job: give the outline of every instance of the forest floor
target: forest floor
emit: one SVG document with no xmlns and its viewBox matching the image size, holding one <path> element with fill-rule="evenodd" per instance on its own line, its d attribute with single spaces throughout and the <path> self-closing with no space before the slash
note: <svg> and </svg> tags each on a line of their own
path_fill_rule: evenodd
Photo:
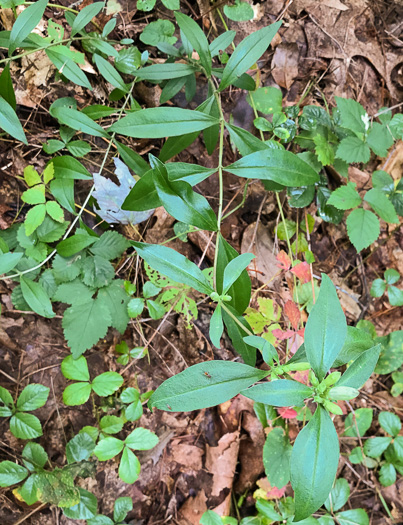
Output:
<svg viewBox="0 0 403 525">
<path fill-rule="evenodd" d="M 304 95 L 304 103 L 334 106 L 334 95 L 350 97 L 360 102 L 371 116 L 381 107 L 400 104 L 403 94 L 403 4 L 389 0 L 268 0 L 254 3 L 256 14 L 254 21 L 228 24 L 238 31 L 237 40 L 281 17 L 285 21 L 274 44 L 260 63 L 261 85 L 281 87 L 287 105 L 296 104 Z M 259 486 L 267 487 L 261 455 L 265 435 L 249 400 L 238 397 L 220 407 L 184 414 L 145 410 L 139 424 L 159 434 L 160 445 L 139 455 L 142 466 L 141 478 L 131 486 L 119 481 L 114 460 L 99 465 L 96 480 L 87 479 L 84 486 L 97 496 L 104 514 L 110 514 L 116 496 L 131 496 L 135 506 L 130 516 L 132 524 L 198 524 L 201 514 L 208 508 L 231 512 L 241 495 L 246 495 L 242 507 L 236 510 L 243 517 L 254 513 L 253 491 Z M 0 372 L 1 384 L 12 391 L 20 390 L 26 379 L 51 387 L 48 405 L 36 412 L 43 424 L 46 440 L 41 441 L 54 465 L 63 464 L 64 444 L 84 426 L 94 424 L 93 406 L 65 407 L 60 401 L 66 382 L 60 371 L 60 363 L 69 352 L 63 335 L 59 313 L 51 320 L 17 312 L 10 301 L 11 282 L 1 282 Z M 373 321 L 379 336 L 402 329 L 402 307 L 391 307 L 385 299 L 371 299 L 369 292 L 372 281 L 387 268 L 395 268 L 403 275 L 403 225 L 383 229 L 378 242 L 358 256 L 343 227 L 317 221 L 310 240 L 315 259 L 314 274 L 327 273 L 343 291 L 339 296 L 350 325 L 362 319 Z M 46 110 L 55 99 L 74 95 L 80 107 L 105 103 L 108 89 L 100 78 L 94 91 L 54 81 L 53 72 L 46 60 L 28 58 L 13 65 L 19 115 L 30 134 L 30 147 L 2 139 L 0 143 L 0 228 L 5 229 L 15 220 L 23 187 L 19 179 L 27 163 L 43 169 L 47 159 L 41 145 L 58 132 Z M 86 354 L 92 373 L 124 369 L 116 363 L 115 345 L 123 340 L 133 347 L 151 340 L 149 358 L 136 361 L 124 372 L 128 384 L 137 385 L 142 392 L 156 388 L 167 378 L 198 362 L 211 358 L 234 359 L 230 340 L 223 337 L 221 349 L 214 349 L 208 339 L 208 322 L 213 310 L 203 302 L 192 331 L 180 315 L 171 315 L 163 322 L 144 319 L 132 322 L 123 336 L 110 329 L 106 338 Z M 254 250 L 257 256 L 254 291 L 278 272 L 275 255 L 282 246 L 273 233 L 279 218 L 275 197 L 258 183 L 251 184 L 244 206 L 222 223 L 224 237 L 240 252 Z M 390 487 L 382 487 L 373 474 L 360 464 L 351 469 L 345 456 L 352 447 L 348 437 L 341 438 L 342 454 L 339 471 L 351 486 L 350 504 L 367 509 L 373 525 L 392 523 L 379 496 L 384 499 L 396 523 L 403 523 L 403 478 Z M 58 508 L 23 506 L 7 488 L 0 491 L 0 525 L 23 523 L 34 525 L 72 525 L 78 522 L 67 519 Z M 403 418 L 403 398 L 390 396 L 391 375 L 375 376 L 366 383 L 364 395 L 352 405 L 394 412 Z M 173 236 L 173 219 L 161 208 L 136 232 L 117 225 L 117 229 L 134 238 L 157 244 Z M 122 6 L 116 29 L 120 37 L 136 38 L 145 25 L 160 15 L 158 10 L 148 16 L 136 10 L 136 0 L 119 0 Z M 372 162 L 365 171 L 351 167 L 350 180 L 365 185 L 374 169 L 382 169 L 401 178 L 403 163 L 403 143 L 398 141 L 385 162 Z M 210 238 L 200 233 L 191 233 L 186 244 L 178 239 L 168 244 L 199 264 L 201 258 L 210 265 L 214 246 Z M 227 99 L 235 124 L 252 131 L 253 113 L 246 101 L 246 92 L 232 88 Z M 277 276 L 260 294 L 282 308 L 291 297 L 289 284 Z M 211 167 L 217 164 L 216 153 L 208 157 L 199 138 L 177 160 Z M 183 10 L 193 15 L 210 10 L 203 20 L 206 28 L 222 30 L 221 22 L 207 2 L 183 2 Z M 11 459 L 21 452 L 22 445 L 0 421 L 0 459 Z M 140 104 L 151 107 L 158 104 L 160 88 L 139 86 L 134 96 Z M 242 188 L 235 176 L 225 176 L 225 204 L 241 202 Z M 93 150 L 83 163 L 94 172 L 102 161 L 103 140 L 92 137 Z M 126 143 L 142 155 L 159 152 L 162 141 L 130 140 Z M 132 258 L 119 263 L 119 278 L 132 279 L 136 273 Z M 217 180 L 197 186 L 214 206 Z M 82 203 L 88 190 L 88 183 L 82 181 L 75 198 Z M 288 208 L 285 197 L 284 208 L 287 218 L 297 220 L 299 210 Z M 225 148 L 228 164 L 236 158 L 227 138 Z M 4 29 L 10 29 L 6 9 L 0 15 Z M 89 213 L 83 218 L 91 228 L 96 223 Z M 297 434 L 294 420 L 289 420 L 290 436 Z M 379 428 L 375 420 L 368 435 L 377 435 Z M 112 157 L 105 172 L 113 174 Z M 57 21 L 61 14 L 57 9 L 51 15 Z M 163 17 L 172 17 L 172 12 L 163 11 Z M 197 95 L 190 107 L 198 106 Z M 286 495 L 293 494 L 288 485 Z M 24 217 L 23 208 L 17 220 Z"/>
</svg>

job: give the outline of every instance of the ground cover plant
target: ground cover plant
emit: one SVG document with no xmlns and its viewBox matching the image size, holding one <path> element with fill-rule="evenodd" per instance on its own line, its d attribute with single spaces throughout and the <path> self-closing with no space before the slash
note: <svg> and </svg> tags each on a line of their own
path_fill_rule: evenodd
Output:
<svg viewBox="0 0 403 525">
<path fill-rule="evenodd" d="M 247 1 L 211 6 L 223 29 L 201 25 L 194 12 L 177 1 L 162 1 L 165 17 L 159 17 L 159 2 L 136 1 L 137 14 L 155 12 L 156 20 L 146 24 L 137 39 L 122 37 L 116 28 L 121 12 L 117 2 L 95 2 L 76 7 L 13 0 L 0 3 L 9 16 L 10 28 L 0 32 L 0 138 L 6 144 L 37 145 L 36 154 L 21 162 L 15 181 L 19 190 L 14 216 L 0 231 L 0 274 L 6 292 L 2 317 L 34 318 L 64 334 L 56 362 L 43 362 L 42 371 L 58 368 L 59 390 L 36 369 L 14 379 L 4 366 L 1 375 L 8 380 L 0 389 L 0 414 L 7 438 L 0 463 L 0 481 L 5 497 L 28 509 L 21 522 L 40 512 L 65 524 L 84 519 L 88 525 L 123 524 L 136 512 L 136 488 L 157 467 L 175 433 L 161 431 L 168 421 L 181 429 L 182 413 L 219 414 L 238 442 L 244 411 L 255 421 L 249 444 L 259 464 L 242 492 L 232 485 L 237 462 L 223 488 L 212 487 L 208 506 L 204 487 L 193 488 L 188 503 L 198 511 L 180 519 L 203 524 L 234 523 L 368 524 L 372 518 L 370 506 L 355 501 L 348 469 L 372 492 L 380 519 L 396 520 L 400 512 L 395 499 L 388 502 L 384 487 L 399 487 L 403 461 L 399 397 L 402 390 L 403 330 L 378 331 L 365 315 L 371 299 L 388 300 L 392 311 L 403 305 L 399 271 L 384 264 L 382 274 L 372 271 L 372 286 L 364 279 L 367 306 L 321 261 L 314 235 L 341 235 L 359 264 L 344 275 L 365 271 L 364 260 L 399 231 L 403 207 L 402 176 L 387 172 L 388 160 L 403 140 L 403 114 L 380 105 L 371 114 L 354 98 L 321 95 L 321 104 L 308 103 L 313 83 L 291 104 L 280 87 L 261 85 L 262 60 L 277 44 L 283 29 L 282 15 L 241 37 L 227 25 L 252 19 L 255 11 Z M 46 60 L 59 93 L 43 110 L 55 131 L 44 140 L 22 121 L 13 68 L 31 57 Z M 263 195 L 250 241 L 235 249 L 228 225 L 234 225 L 256 189 Z M 271 199 L 273 245 L 262 256 L 259 224 L 266 199 Z M 47 448 L 46 407 L 52 407 L 65 438 Z M 173 317 L 180 323 L 185 343 L 180 350 L 163 331 Z M 167 506 L 155 495 L 149 506 L 169 514 L 187 507 L 178 498 Z M 181 362 L 173 371 L 152 343 L 160 340 Z M 249 121 L 240 125 L 231 94 L 241 92 Z M 102 498 L 97 487 L 102 474 L 114 478 L 115 487 Z M 84 94 L 97 91 L 100 81 L 105 87 L 102 104 L 87 104 Z M 171 471 L 159 469 L 157 480 L 173 490 Z M 371 399 L 375 384 L 380 384 L 392 401 Z M 354 319 L 345 300 L 346 295 L 362 308 Z M 190 162 L 187 153 L 197 144 L 202 162 Z M 238 402 L 241 407 L 235 423 L 225 419 Z M 189 456 L 197 454 L 197 445 L 185 445 Z M 271 257 L 271 275 L 262 271 Z M 366 181 L 352 174 L 369 172 Z M 152 228 L 154 218 L 167 226 Z M 239 189 L 230 199 L 231 184 Z M 247 461 L 238 475 L 248 473 Z M 104 354 L 107 361 L 93 365 Z M 101 351 L 109 339 L 109 352 Z"/>
</svg>

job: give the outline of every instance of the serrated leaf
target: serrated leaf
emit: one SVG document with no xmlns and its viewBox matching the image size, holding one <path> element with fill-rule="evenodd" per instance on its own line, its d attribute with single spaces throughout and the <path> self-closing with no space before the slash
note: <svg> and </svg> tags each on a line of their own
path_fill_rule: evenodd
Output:
<svg viewBox="0 0 403 525">
<path fill-rule="evenodd" d="M 56 255 L 53 260 L 53 272 L 55 279 L 57 283 L 63 282 L 70 281 L 74 280 L 80 273 L 81 269 L 81 256 L 74 256 L 69 258 L 61 257 L 60 255 Z"/>
<path fill-rule="evenodd" d="M 125 445 L 134 450 L 148 450 L 154 447 L 158 444 L 159 440 L 157 435 L 149 430 L 141 427 L 138 427 L 127 436 L 125 440 Z"/>
<path fill-rule="evenodd" d="M 87 402 L 90 396 L 91 392 L 91 384 L 84 382 L 79 382 L 67 386 L 63 392 L 63 403 L 69 406 L 78 406 L 83 404 Z"/>
<path fill-rule="evenodd" d="M 15 463 L 7 460 L 0 462 L 0 487 L 8 487 L 12 485 L 16 484 L 24 480 L 28 476 L 28 472 L 26 468 Z"/>
<path fill-rule="evenodd" d="M 26 234 L 28 236 L 30 235 L 41 225 L 45 218 L 46 214 L 46 206 L 43 204 L 39 204 L 30 209 L 27 214 L 24 222 Z"/>
<path fill-rule="evenodd" d="M 94 293 L 79 279 L 72 280 L 73 281 L 59 285 L 52 299 L 54 301 L 58 301 L 66 303 L 71 305 L 76 304 L 80 304 L 90 301 Z"/>
<path fill-rule="evenodd" d="M 82 488 L 78 488 L 80 495 L 80 501 L 75 505 L 70 507 L 64 508 L 63 512 L 66 517 L 73 519 L 80 519 L 80 520 L 93 518 L 96 514 L 97 510 L 97 498 L 93 494 Z"/>
<path fill-rule="evenodd" d="M 340 525 L 369 525 L 369 517 L 364 509 L 353 509 L 337 513 L 337 520 Z M 331 517 L 332 523 L 334 523 L 332 518 Z"/>
<path fill-rule="evenodd" d="M 99 339 L 105 336 L 111 323 L 111 318 L 108 308 L 100 298 L 95 299 L 79 305 L 73 305 L 65 311 L 62 324 L 64 330 L 64 334 L 74 358 L 78 358 L 82 354 L 97 343 Z"/>
<path fill-rule="evenodd" d="M 334 513 L 343 507 L 347 502 L 350 495 L 350 488 L 347 480 L 343 478 L 336 479 L 336 481 L 327 499 L 324 504 L 328 512 Z"/>
<path fill-rule="evenodd" d="M 383 191 L 374 188 L 366 192 L 364 199 L 382 219 L 386 222 L 390 223 L 395 224 L 399 223 L 399 219 L 393 205 Z"/>
<path fill-rule="evenodd" d="M 393 136 L 386 125 L 382 125 L 376 122 L 374 122 L 370 131 L 367 137 L 367 142 L 370 147 L 375 154 L 381 157 L 386 157 L 390 148 L 394 142 Z"/>
<path fill-rule="evenodd" d="M 339 209 L 346 210 L 354 208 L 360 205 L 362 201 L 360 196 L 355 188 L 355 183 L 348 182 L 346 186 L 342 186 L 333 192 L 327 202 L 327 204 L 334 206 Z"/>
<path fill-rule="evenodd" d="M 69 355 L 62 361 L 61 368 L 62 373 L 65 378 L 77 381 L 89 381 L 90 379 L 87 362 L 85 358 L 81 355 L 78 359 L 74 359 L 72 355 Z"/>
<path fill-rule="evenodd" d="M 69 463 L 84 461 L 89 459 L 95 447 L 95 443 L 89 434 L 84 432 L 76 435 L 67 443 L 66 448 L 66 458 Z"/>
<path fill-rule="evenodd" d="M 384 451 L 388 448 L 392 441 L 392 437 L 375 437 L 366 440 L 364 444 L 364 453 L 368 456 L 374 458 L 380 457 Z"/>
<path fill-rule="evenodd" d="M 354 415 L 352 413 L 347 416 L 344 423 L 345 425 L 345 430 L 344 435 L 350 437 L 357 437 L 357 427 L 360 437 L 364 436 L 366 432 L 370 427 L 372 422 L 373 416 L 373 408 L 360 408 L 355 410 Z"/>
<path fill-rule="evenodd" d="M 74 486 L 74 481 L 70 474 L 65 471 L 58 468 L 56 468 L 51 472 L 42 472 L 40 475 L 36 474 L 34 476 L 38 499 L 43 502 L 49 503 L 61 507 L 70 507 L 78 503 L 80 499 L 79 489 Z"/>
<path fill-rule="evenodd" d="M 292 450 L 289 439 L 285 434 L 283 429 L 279 427 L 276 427 L 268 433 L 263 450 L 263 462 L 266 475 L 271 485 L 280 489 L 286 485 L 290 479 L 290 462 Z"/>
<path fill-rule="evenodd" d="M 102 417 L 100 420 L 100 428 L 104 433 L 109 434 L 115 434 L 121 431 L 123 427 L 123 422 L 122 418 L 116 416 L 110 415 L 109 415 Z"/>
<path fill-rule="evenodd" d="M 21 259 L 23 255 L 23 253 L 14 253 L 8 252 L 0 255 L 0 275 L 3 274 L 7 273 L 15 267 Z"/>
<path fill-rule="evenodd" d="M 369 246 L 379 237 L 380 229 L 379 221 L 374 213 L 368 210 L 361 208 L 359 208 L 352 211 L 347 218 L 347 229 L 349 238 L 352 243 L 358 252 Z"/>
<path fill-rule="evenodd" d="M 12 416 L 10 420 L 10 430 L 14 436 L 20 439 L 34 439 L 42 435 L 42 427 L 40 422 L 38 418 L 34 415 L 22 412 L 19 412 Z"/>
<path fill-rule="evenodd" d="M 105 397 L 113 394 L 117 390 L 118 390 L 123 383 L 123 377 L 119 373 L 115 372 L 106 372 L 99 375 L 93 380 L 91 385 L 94 392 L 101 397 Z"/>
<path fill-rule="evenodd" d="M 121 256 L 124 251 L 131 245 L 126 238 L 122 235 L 117 232 L 111 230 L 106 232 L 91 246 L 90 251 L 95 255 L 101 256 L 106 259 L 111 260 L 115 259 Z"/>
<path fill-rule="evenodd" d="M 349 99 L 335 96 L 335 98 L 340 115 L 341 122 L 342 126 L 353 131 L 360 133 L 365 133 L 366 129 L 366 124 L 368 121 L 368 116 L 363 106 L 353 99 Z"/>
<path fill-rule="evenodd" d="M 370 150 L 367 144 L 357 137 L 347 137 L 342 140 L 339 145 L 336 153 L 337 157 L 349 163 L 367 163 L 370 158 Z"/>
<path fill-rule="evenodd" d="M 120 280 L 113 280 L 109 285 L 100 289 L 98 295 L 105 303 L 109 311 L 111 318 L 111 325 L 123 334 L 129 321 L 129 317 L 127 311 L 127 306 L 131 298 L 127 294 L 124 288 L 124 282 Z"/>
<path fill-rule="evenodd" d="M 19 396 L 17 402 L 17 410 L 22 411 L 32 411 L 43 406 L 46 402 L 49 394 L 50 389 L 42 384 L 30 384 L 25 387 Z"/>
<path fill-rule="evenodd" d="M 64 213 L 62 209 L 58 203 L 54 201 L 49 201 L 47 202 L 46 203 L 46 211 L 50 217 L 54 220 L 58 222 L 64 222 Z"/>
<path fill-rule="evenodd" d="M 401 423 L 399 418 L 397 415 L 390 412 L 383 411 L 378 415 L 378 420 L 382 428 L 389 434 L 394 437 L 398 435 L 401 429 Z"/>
<path fill-rule="evenodd" d="M 157 389 L 151 397 L 149 402 L 150 408 L 155 407 L 163 410 L 184 412 L 214 406 L 230 399 L 246 388 L 267 375 L 267 371 L 261 371 L 240 363 L 219 361 L 207 361 L 190 367 L 179 374 L 168 379 Z"/>
<path fill-rule="evenodd" d="M 371 286 L 370 293 L 372 297 L 381 297 L 384 293 L 386 290 L 386 284 L 384 280 L 382 279 L 375 279 L 372 284 Z"/>
<path fill-rule="evenodd" d="M 121 479 L 126 483 L 131 484 L 135 482 L 138 478 L 140 473 L 141 467 L 140 463 L 138 459 L 132 451 L 127 447 L 125 447 L 122 455 L 118 471 L 120 479 Z"/>
<path fill-rule="evenodd" d="M 88 257 L 84 260 L 82 268 L 83 278 L 84 283 L 90 287 L 103 287 L 108 285 L 114 277 L 115 273 L 112 264 L 101 256 L 96 255 L 93 257 Z"/>
<path fill-rule="evenodd" d="M 391 464 L 389 463 L 385 463 L 381 468 L 379 472 L 379 480 L 382 485 L 386 487 L 387 487 L 394 484 L 396 480 L 396 471 L 395 467 Z"/>
<path fill-rule="evenodd" d="M 128 497 L 121 497 L 116 499 L 114 506 L 114 511 L 113 515 L 115 523 L 119 523 L 125 519 L 127 515 L 133 508 L 133 503 L 132 498 Z M 178 5 L 179 7 L 179 0 Z"/>
</svg>

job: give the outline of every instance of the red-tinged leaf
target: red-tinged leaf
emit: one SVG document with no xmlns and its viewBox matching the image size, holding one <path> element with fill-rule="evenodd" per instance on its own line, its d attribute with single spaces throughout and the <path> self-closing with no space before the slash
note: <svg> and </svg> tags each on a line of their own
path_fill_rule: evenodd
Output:
<svg viewBox="0 0 403 525">
<path fill-rule="evenodd" d="M 300 337 L 304 338 L 305 327 L 297 331 L 297 333 Z"/>
<path fill-rule="evenodd" d="M 291 261 L 289 257 L 285 251 L 284 250 L 280 250 L 276 257 L 277 261 L 279 262 L 278 267 L 283 270 L 288 270 L 291 266 Z"/>
<path fill-rule="evenodd" d="M 342 409 L 343 415 L 347 415 L 348 411 L 347 410 L 345 401 L 341 400 L 340 400 L 335 403 Z"/>
<path fill-rule="evenodd" d="M 296 303 L 291 300 L 288 300 L 285 305 L 284 308 L 284 313 L 289 320 L 294 330 L 297 330 L 299 323 L 300 323 L 301 313 Z"/>
<path fill-rule="evenodd" d="M 309 282 L 311 279 L 311 274 L 310 267 L 307 262 L 300 262 L 290 270 L 295 275 L 301 280 L 302 284 Z"/>
<path fill-rule="evenodd" d="M 289 373 L 290 376 L 296 381 L 300 382 L 300 383 L 308 385 L 309 371 L 310 370 L 305 370 L 307 371 L 298 371 Z"/>
<path fill-rule="evenodd" d="M 272 333 L 277 339 L 282 340 L 284 340 L 289 339 L 295 335 L 295 332 L 292 330 L 288 330 L 284 331 L 280 329 L 274 329 L 273 331 L 272 329 Z"/>
<path fill-rule="evenodd" d="M 277 411 L 282 418 L 285 419 L 293 419 L 297 417 L 297 413 L 294 409 L 286 407 L 285 408 L 281 408 L 277 409 Z"/>
</svg>

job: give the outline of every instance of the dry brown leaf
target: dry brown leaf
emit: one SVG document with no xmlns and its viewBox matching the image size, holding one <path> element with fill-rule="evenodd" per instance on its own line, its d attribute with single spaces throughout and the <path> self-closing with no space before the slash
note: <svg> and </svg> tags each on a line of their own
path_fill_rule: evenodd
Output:
<svg viewBox="0 0 403 525">
<path fill-rule="evenodd" d="M 298 75 L 299 49 L 297 43 L 281 43 L 276 49 L 271 64 L 272 70 L 271 72 L 274 79 L 278 85 L 287 89 L 288 90 L 291 86 L 294 80 Z"/>
<path fill-rule="evenodd" d="M 206 504 L 207 498 L 203 489 L 198 492 L 198 494 L 194 497 L 188 498 L 182 506 L 179 512 L 180 519 L 177 521 L 182 525 L 199 525 L 202 514 L 208 509 Z"/>
<path fill-rule="evenodd" d="M 241 253 L 253 252 L 257 257 L 252 261 L 251 266 L 256 268 L 256 277 L 261 283 L 265 283 L 274 277 L 279 271 L 278 262 L 274 253 L 274 244 L 272 238 L 268 229 L 261 224 L 260 223 L 256 231 L 256 223 L 251 223 L 246 229 L 243 236 L 241 248 Z M 274 284 L 273 280 L 268 286 L 272 288 Z"/>
<path fill-rule="evenodd" d="M 179 464 L 197 471 L 202 469 L 202 459 L 204 452 L 202 449 L 196 446 L 180 442 L 180 441 L 176 439 L 171 442 L 171 450 L 170 459 L 171 459 Z"/>
<path fill-rule="evenodd" d="M 219 496 L 224 489 L 231 489 L 233 484 L 239 448 L 239 431 L 225 434 L 219 441 L 217 447 L 211 447 L 207 445 L 206 450 L 206 469 L 213 474 L 212 496 Z"/>
</svg>

